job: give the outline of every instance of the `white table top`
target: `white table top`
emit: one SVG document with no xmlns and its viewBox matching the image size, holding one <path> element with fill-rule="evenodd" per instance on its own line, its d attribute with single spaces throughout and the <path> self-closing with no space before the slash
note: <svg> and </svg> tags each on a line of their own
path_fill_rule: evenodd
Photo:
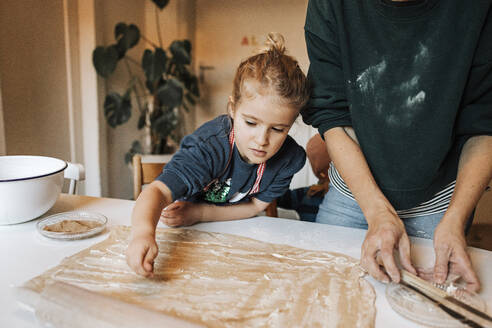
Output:
<svg viewBox="0 0 492 328">
<path fill-rule="evenodd" d="M 29 222 L 10 226 L 0 226 L 0 327 L 36 327 L 36 321 L 33 315 L 19 308 L 16 304 L 12 286 L 18 286 L 59 263 L 63 258 L 74 254 L 106 238 L 108 233 L 92 238 L 75 241 L 58 241 L 47 239 L 38 233 L 35 226 L 38 219 Z M 204 223 L 191 227 L 198 230 L 236 234 L 272 243 L 285 244 L 306 249 L 340 252 L 356 258 L 360 258 L 360 248 L 365 234 L 363 230 L 283 219 L 264 217 L 258 217 L 250 219 L 237 221 Z M 108 225 L 129 225 L 134 202 L 127 200 L 66 195 L 62 194 L 53 208 L 43 216 L 74 210 L 89 210 L 101 213 L 108 217 Z M 375 288 L 377 296 L 376 303 L 377 310 L 376 327 L 417 327 L 417 325 L 403 318 L 391 309 L 384 295 L 385 285 L 367 277 Z M 483 287 L 480 294 L 487 303 L 489 314 L 492 308 L 492 252 L 473 248 L 469 251 Z M 423 267 L 431 267 L 434 259 L 431 240 L 412 238 L 412 256 L 416 265 Z"/>
</svg>

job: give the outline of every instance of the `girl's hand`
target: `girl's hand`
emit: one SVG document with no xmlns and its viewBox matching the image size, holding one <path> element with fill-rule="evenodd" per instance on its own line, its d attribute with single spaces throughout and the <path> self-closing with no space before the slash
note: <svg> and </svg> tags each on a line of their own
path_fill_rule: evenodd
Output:
<svg viewBox="0 0 492 328">
<path fill-rule="evenodd" d="M 175 201 L 175 202 L 166 207 L 161 213 L 160 220 L 168 226 L 172 227 L 185 226 L 189 226 L 201 221 L 202 212 L 199 207 L 204 205 L 185 201 Z"/>
<path fill-rule="evenodd" d="M 411 263 L 410 254 L 410 242 L 403 223 L 396 213 L 387 210 L 382 212 L 377 213 L 373 220 L 367 220 L 370 222 L 367 234 L 363 243 L 361 253 L 361 266 L 374 278 L 384 282 L 391 282 L 389 281 L 400 282 L 400 275 L 399 270 L 395 261 L 394 250 L 396 249 L 399 254 L 399 258 L 402 265 L 406 270 L 417 275 L 417 273 Z M 385 271 L 380 268 L 380 263 L 384 267 Z"/>
<path fill-rule="evenodd" d="M 133 237 L 127 249 L 126 254 L 126 260 L 128 265 L 138 274 L 145 277 L 153 277 L 153 270 L 154 260 L 158 254 L 158 248 L 157 244 L 153 235 L 149 234 L 145 234 L 143 235 L 138 235 Z"/>
</svg>

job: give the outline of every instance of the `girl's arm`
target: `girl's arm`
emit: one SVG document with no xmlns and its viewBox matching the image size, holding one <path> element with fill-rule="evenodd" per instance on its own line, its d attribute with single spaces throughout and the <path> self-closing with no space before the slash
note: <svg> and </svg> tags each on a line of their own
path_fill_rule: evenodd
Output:
<svg viewBox="0 0 492 328">
<path fill-rule="evenodd" d="M 253 197 L 250 202 L 226 206 L 216 206 L 212 204 L 202 203 L 194 203 L 182 201 L 176 202 L 168 206 L 162 211 L 161 219 L 167 226 L 186 226 L 201 222 L 233 220 L 248 218 L 252 217 L 265 210 L 269 203 L 261 201 Z"/>
<path fill-rule="evenodd" d="M 126 254 L 126 259 L 128 264 L 137 274 L 145 276 L 152 276 L 153 268 L 153 262 L 158 253 L 158 249 L 155 240 L 155 231 L 161 212 L 164 207 L 172 202 L 172 194 L 168 187 L 163 183 L 159 181 L 154 181 L 145 188 L 139 196 L 134 207 L 131 220 L 132 224 L 131 239 Z"/>
</svg>

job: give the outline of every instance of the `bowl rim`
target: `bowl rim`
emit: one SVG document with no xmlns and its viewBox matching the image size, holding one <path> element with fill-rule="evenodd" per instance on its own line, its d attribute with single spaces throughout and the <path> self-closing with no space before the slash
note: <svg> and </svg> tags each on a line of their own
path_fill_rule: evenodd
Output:
<svg viewBox="0 0 492 328">
<path fill-rule="evenodd" d="M 8 157 L 11 158 L 15 158 L 13 157 L 20 158 L 44 158 L 53 159 L 64 163 L 63 167 L 55 171 L 44 174 L 43 174 L 32 176 L 22 178 L 4 179 L 0 179 L 0 183 L 3 182 L 10 182 L 28 180 L 44 177 L 56 174 L 66 169 L 68 165 L 67 162 L 57 158 L 53 157 L 46 156 L 26 155 L 9 155 L 5 156 L 0 156 L 2 158 Z"/>
</svg>

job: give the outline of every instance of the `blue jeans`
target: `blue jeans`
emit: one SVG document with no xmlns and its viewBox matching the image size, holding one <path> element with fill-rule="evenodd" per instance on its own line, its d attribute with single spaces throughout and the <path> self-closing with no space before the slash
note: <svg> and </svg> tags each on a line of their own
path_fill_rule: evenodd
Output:
<svg viewBox="0 0 492 328">
<path fill-rule="evenodd" d="M 320 206 L 316 218 L 316 222 L 320 223 L 343 226 L 364 229 L 368 228 L 365 218 L 357 202 L 342 194 L 334 187 L 330 183 L 330 189 L 326 194 L 323 201 Z M 402 219 L 408 235 L 423 238 L 432 239 L 435 228 L 443 216 L 445 212 L 438 213 L 414 218 L 408 218 Z M 468 220 L 465 231 L 468 231 L 473 219 L 473 212 L 471 218 Z"/>
<path fill-rule="evenodd" d="M 324 195 L 320 194 L 309 196 L 307 194 L 310 187 L 305 187 L 303 188 L 291 189 L 287 190 L 283 196 L 277 198 L 277 206 L 287 209 L 295 210 L 298 214 L 301 221 L 315 222 L 316 216 L 320 205 L 323 200 Z"/>
</svg>

